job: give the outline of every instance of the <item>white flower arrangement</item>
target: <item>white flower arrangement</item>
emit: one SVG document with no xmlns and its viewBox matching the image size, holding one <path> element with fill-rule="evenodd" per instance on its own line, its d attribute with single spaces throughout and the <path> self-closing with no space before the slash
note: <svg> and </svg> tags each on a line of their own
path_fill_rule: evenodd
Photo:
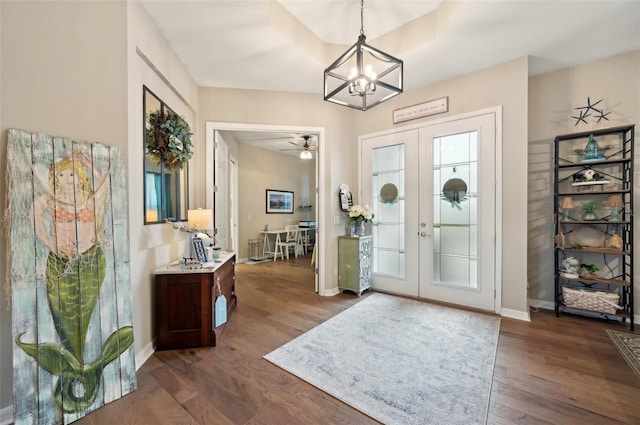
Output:
<svg viewBox="0 0 640 425">
<path fill-rule="evenodd" d="M 371 222 L 375 216 L 368 205 L 362 206 L 356 204 L 349 208 L 349 218 L 350 216 L 349 222 L 352 224 L 358 224 L 362 222 L 366 223 Z"/>
</svg>

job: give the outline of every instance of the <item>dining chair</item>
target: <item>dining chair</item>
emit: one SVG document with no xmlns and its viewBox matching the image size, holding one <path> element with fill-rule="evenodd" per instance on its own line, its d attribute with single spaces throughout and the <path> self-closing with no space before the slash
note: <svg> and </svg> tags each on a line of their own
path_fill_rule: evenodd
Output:
<svg viewBox="0 0 640 425">
<path fill-rule="evenodd" d="M 276 243 L 274 261 L 275 261 L 277 257 L 279 252 L 282 259 L 284 260 L 284 253 L 286 250 L 286 255 L 287 261 L 289 258 L 289 249 L 293 247 L 296 259 L 298 255 L 299 235 L 299 230 L 297 225 L 287 225 L 285 227 L 286 235 L 284 241 L 281 237 Z"/>
</svg>

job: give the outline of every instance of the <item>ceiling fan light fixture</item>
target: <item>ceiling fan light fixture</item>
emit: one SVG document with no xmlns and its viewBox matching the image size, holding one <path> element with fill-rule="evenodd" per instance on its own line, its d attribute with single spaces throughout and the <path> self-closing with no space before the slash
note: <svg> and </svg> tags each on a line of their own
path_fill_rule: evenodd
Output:
<svg viewBox="0 0 640 425">
<path fill-rule="evenodd" d="M 363 0 L 361 0 L 361 29 L 357 42 L 324 71 L 324 100 L 363 111 L 367 110 L 403 92 L 403 61 L 366 44 L 366 37 L 363 30 Z"/>
<path fill-rule="evenodd" d="M 304 150 L 300 152 L 299 157 L 301 159 L 305 159 L 305 160 L 314 158 L 310 150 Z"/>
</svg>

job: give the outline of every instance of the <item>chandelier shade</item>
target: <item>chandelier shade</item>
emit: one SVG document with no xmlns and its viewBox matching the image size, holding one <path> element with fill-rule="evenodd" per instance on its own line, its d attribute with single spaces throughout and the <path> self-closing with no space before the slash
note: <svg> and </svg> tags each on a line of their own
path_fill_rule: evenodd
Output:
<svg viewBox="0 0 640 425">
<path fill-rule="evenodd" d="M 367 44 L 363 28 L 363 2 L 361 2 L 361 30 L 357 42 L 351 47 L 324 71 L 324 100 L 348 107 L 365 111 L 403 92 L 403 61 L 392 56 Z"/>
<path fill-rule="evenodd" d="M 313 157 L 312 153 L 308 150 L 304 150 L 300 152 L 299 157 L 301 159 L 312 159 Z"/>
</svg>

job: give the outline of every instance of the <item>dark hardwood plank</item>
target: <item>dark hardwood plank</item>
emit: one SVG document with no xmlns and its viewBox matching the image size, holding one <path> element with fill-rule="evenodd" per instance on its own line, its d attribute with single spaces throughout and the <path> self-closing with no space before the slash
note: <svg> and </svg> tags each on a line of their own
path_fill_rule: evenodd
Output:
<svg viewBox="0 0 640 425">
<path fill-rule="evenodd" d="M 379 423 L 261 358 L 266 354 L 366 297 L 343 294 L 333 297 L 321 297 L 314 293 L 313 272 L 307 257 L 252 265 L 236 265 L 237 309 L 231 317 L 216 347 L 197 348 L 156 352 L 139 370 L 137 391 L 92 413 L 76 423 L 94 425 L 110 424 L 271 425 L 325 425 L 329 424 L 368 425 Z M 606 335 L 604 328 L 628 330 L 625 324 L 567 315 L 556 318 L 551 311 L 532 312 L 531 323 L 502 318 L 487 424 L 498 425 L 522 424 L 603 425 L 640 424 L 640 381 L 626 364 Z"/>
</svg>

